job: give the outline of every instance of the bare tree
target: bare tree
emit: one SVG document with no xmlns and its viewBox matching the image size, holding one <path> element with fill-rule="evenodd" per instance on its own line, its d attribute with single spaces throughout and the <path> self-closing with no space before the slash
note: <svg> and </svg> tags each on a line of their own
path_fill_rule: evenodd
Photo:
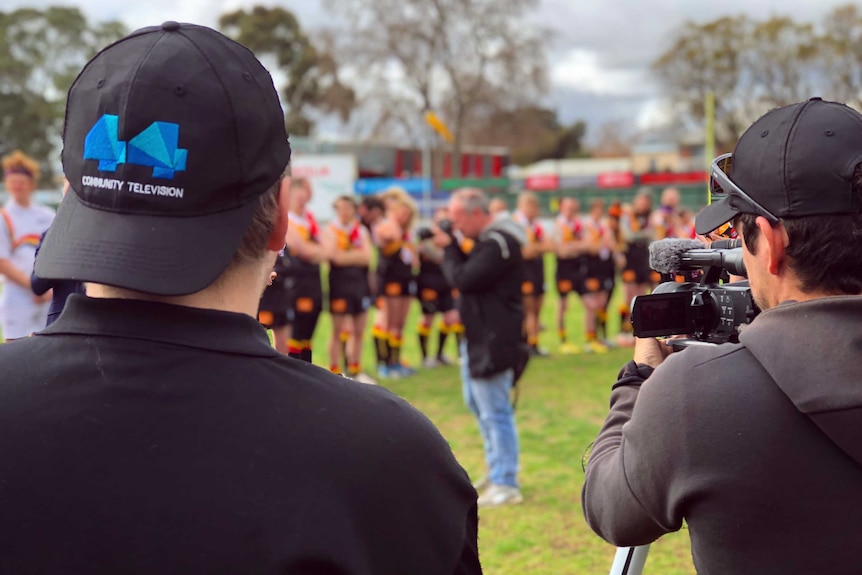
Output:
<svg viewBox="0 0 862 575">
<path fill-rule="evenodd" d="M 353 91 L 340 81 L 336 61 L 328 50 L 328 36 L 320 35 L 315 43 L 302 29 L 298 20 L 291 11 L 278 7 L 268 7 L 257 5 L 247 10 L 241 9 L 220 15 L 219 25 L 226 33 L 251 49 L 260 57 L 271 57 L 287 79 L 280 91 L 287 109 L 285 120 L 288 131 L 295 135 L 308 135 L 314 127 L 313 111 L 329 114 L 337 113 L 343 122 L 348 120 L 355 104 Z"/>
<path fill-rule="evenodd" d="M 680 29 L 672 46 L 655 61 L 653 66 L 677 112 L 682 116 L 698 122 L 704 117 L 704 105 L 707 92 L 714 92 L 716 102 L 716 138 L 719 149 L 727 149 L 735 143 L 744 128 L 770 108 L 786 105 L 809 97 L 823 69 L 822 53 L 818 49 L 819 40 L 811 23 L 797 23 L 788 17 L 775 17 L 762 21 L 755 21 L 745 16 L 723 18 L 703 24 L 687 23 Z"/>
<path fill-rule="evenodd" d="M 544 36 L 538 27 L 528 23 L 529 14 L 538 4 L 538 0 L 325 0 L 333 12 L 342 15 L 348 25 L 350 38 L 338 60 L 353 70 L 354 83 L 364 110 L 377 116 L 375 135 L 394 132 L 419 144 L 423 130 L 423 111 L 432 109 L 447 123 L 454 137 L 453 147 L 457 155 L 468 138 L 471 127 L 482 121 L 482 109 L 488 106 L 513 109 L 539 101 L 548 88 Z"/>
<path fill-rule="evenodd" d="M 711 91 L 716 94 L 716 116 L 717 138 L 721 142 L 735 141 L 746 124 L 745 119 L 740 117 L 746 101 L 751 99 L 752 95 L 746 81 L 743 52 L 751 32 L 751 22 L 745 17 L 726 17 L 701 25 L 688 22 L 680 29 L 672 46 L 655 61 L 653 66 L 678 114 L 698 119 L 704 118 L 706 94 Z"/>
<path fill-rule="evenodd" d="M 747 47 L 747 60 L 745 64 L 762 108 L 785 106 L 811 96 L 816 82 L 817 70 L 821 63 L 818 59 L 818 42 L 813 25 L 809 23 L 798 23 L 787 17 L 774 17 L 768 20 L 756 23 L 753 30 L 750 43 Z"/>
<path fill-rule="evenodd" d="M 822 35 L 819 39 L 823 60 L 822 80 L 832 98 L 858 107 L 862 102 L 862 12 L 853 3 L 838 7 L 828 14 L 824 22 Z"/>
<path fill-rule="evenodd" d="M 633 130 L 630 122 L 626 122 L 619 120 L 613 120 L 602 124 L 599 128 L 596 143 L 590 147 L 591 156 L 595 158 L 611 158 L 628 157 L 631 153 L 632 145 L 636 139 L 636 135 Z"/>
</svg>

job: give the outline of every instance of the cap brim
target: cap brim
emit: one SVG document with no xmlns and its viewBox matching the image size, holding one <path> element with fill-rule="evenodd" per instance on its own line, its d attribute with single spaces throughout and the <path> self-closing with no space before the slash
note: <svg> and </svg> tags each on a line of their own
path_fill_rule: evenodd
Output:
<svg viewBox="0 0 862 575">
<path fill-rule="evenodd" d="M 156 295 L 175 296 L 198 292 L 213 283 L 227 267 L 247 230 L 258 202 L 251 201 L 236 209 L 195 217 L 174 217 L 120 214 L 92 208 L 84 204 L 73 190 L 69 190 L 59 208 L 57 215 L 43 241 L 35 266 L 36 275 L 46 279 L 71 280 L 103 284 Z"/>
<path fill-rule="evenodd" d="M 728 201 L 722 200 L 711 204 L 707 206 L 697 214 L 695 221 L 695 229 L 698 235 L 705 235 L 715 230 L 724 224 L 734 219 L 739 212 L 736 208 L 732 207 Z"/>
</svg>

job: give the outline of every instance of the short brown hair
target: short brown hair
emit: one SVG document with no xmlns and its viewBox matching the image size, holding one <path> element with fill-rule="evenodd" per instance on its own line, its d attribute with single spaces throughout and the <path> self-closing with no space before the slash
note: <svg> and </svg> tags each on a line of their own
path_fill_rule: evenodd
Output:
<svg viewBox="0 0 862 575">
<path fill-rule="evenodd" d="M 818 291 L 834 295 L 856 295 L 862 293 L 862 210 L 849 214 L 837 214 L 815 215 L 781 219 L 789 240 L 786 252 L 791 268 L 799 279 L 801 290 L 806 293 Z M 735 218 L 733 224 L 742 234 L 746 247 L 750 253 L 756 254 L 760 231 L 756 224 L 757 214 L 742 213 Z M 862 198 L 862 162 L 855 169 L 852 182 L 852 193 Z"/>
<path fill-rule="evenodd" d="M 251 221 L 230 263 L 229 268 L 240 265 L 252 263 L 263 257 L 266 252 L 268 240 L 274 229 L 278 217 L 279 203 L 279 196 L 281 180 L 279 180 L 256 200 L 257 205 Z"/>
</svg>

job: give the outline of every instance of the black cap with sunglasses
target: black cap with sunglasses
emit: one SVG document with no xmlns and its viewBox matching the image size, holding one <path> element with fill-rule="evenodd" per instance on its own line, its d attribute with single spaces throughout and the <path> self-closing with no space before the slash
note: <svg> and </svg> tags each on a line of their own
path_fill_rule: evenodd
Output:
<svg viewBox="0 0 862 575">
<path fill-rule="evenodd" d="M 762 216 L 775 225 L 782 218 L 814 215 L 854 213 L 862 210 L 859 195 L 853 193 L 853 177 L 856 167 L 862 160 L 862 114 L 843 104 L 813 98 L 807 101 L 772 110 L 755 122 L 740 138 L 733 153 L 718 157 L 712 164 L 710 186 L 713 203 L 700 212 L 696 219 L 696 233 L 706 234 L 728 222 L 740 213 L 750 213 Z"/>
</svg>

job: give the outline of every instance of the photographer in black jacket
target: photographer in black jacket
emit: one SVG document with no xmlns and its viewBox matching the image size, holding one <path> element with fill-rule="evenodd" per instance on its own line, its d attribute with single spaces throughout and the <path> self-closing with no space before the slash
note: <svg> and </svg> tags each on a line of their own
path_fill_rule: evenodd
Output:
<svg viewBox="0 0 862 575">
<path fill-rule="evenodd" d="M 862 114 L 845 105 L 816 98 L 769 111 L 743 133 L 731 154 L 720 155 L 712 164 L 710 186 L 713 202 L 697 216 L 696 231 L 705 236 L 730 221 L 740 236 L 751 293 L 761 312 L 740 331 L 738 343 L 692 346 L 680 352 L 654 338 L 637 338 L 633 360 L 624 366 L 611 390 L 610 413 L 590 452 L 581 504 L 591 529 L 612 544 L 623 546 L 643 545 L 687 525 L 694 565 L 699 575 L 817 573 L 852 575 L 859 574 L 858 544 L 862 539 L 862 384 L 859 368 L 862 331 Z"/>
<path fill-rule="evenodd" d="M 468 360 L 461 366 L 465 402 L 478 419 L 490 475 L 475 485 L 481 493 L 478 502 L 481 507 L 522 503 L 523 499 L 517 481 L 518 457 L 518 442 L 513 409 L 508 397 L 515 381 L 515 371 L 522 359 L 521 330 L 523 315 L 521 288 L 523 277 L 521 249 L 526 240 L 523 229 L 507 216 L 493 217 L 489 211 L 489 200 L 481 190 L 467 188 L 453 192 L 449 207 L 452 230 L 476 241 L 473 249 L 467 255 L 449 233 L 435 226 L 435 244 L 446 249 L 442 267 L 447 279 L 461 294 L 459 310 L 466 331 L 461 355 Z"/>
</svg>

